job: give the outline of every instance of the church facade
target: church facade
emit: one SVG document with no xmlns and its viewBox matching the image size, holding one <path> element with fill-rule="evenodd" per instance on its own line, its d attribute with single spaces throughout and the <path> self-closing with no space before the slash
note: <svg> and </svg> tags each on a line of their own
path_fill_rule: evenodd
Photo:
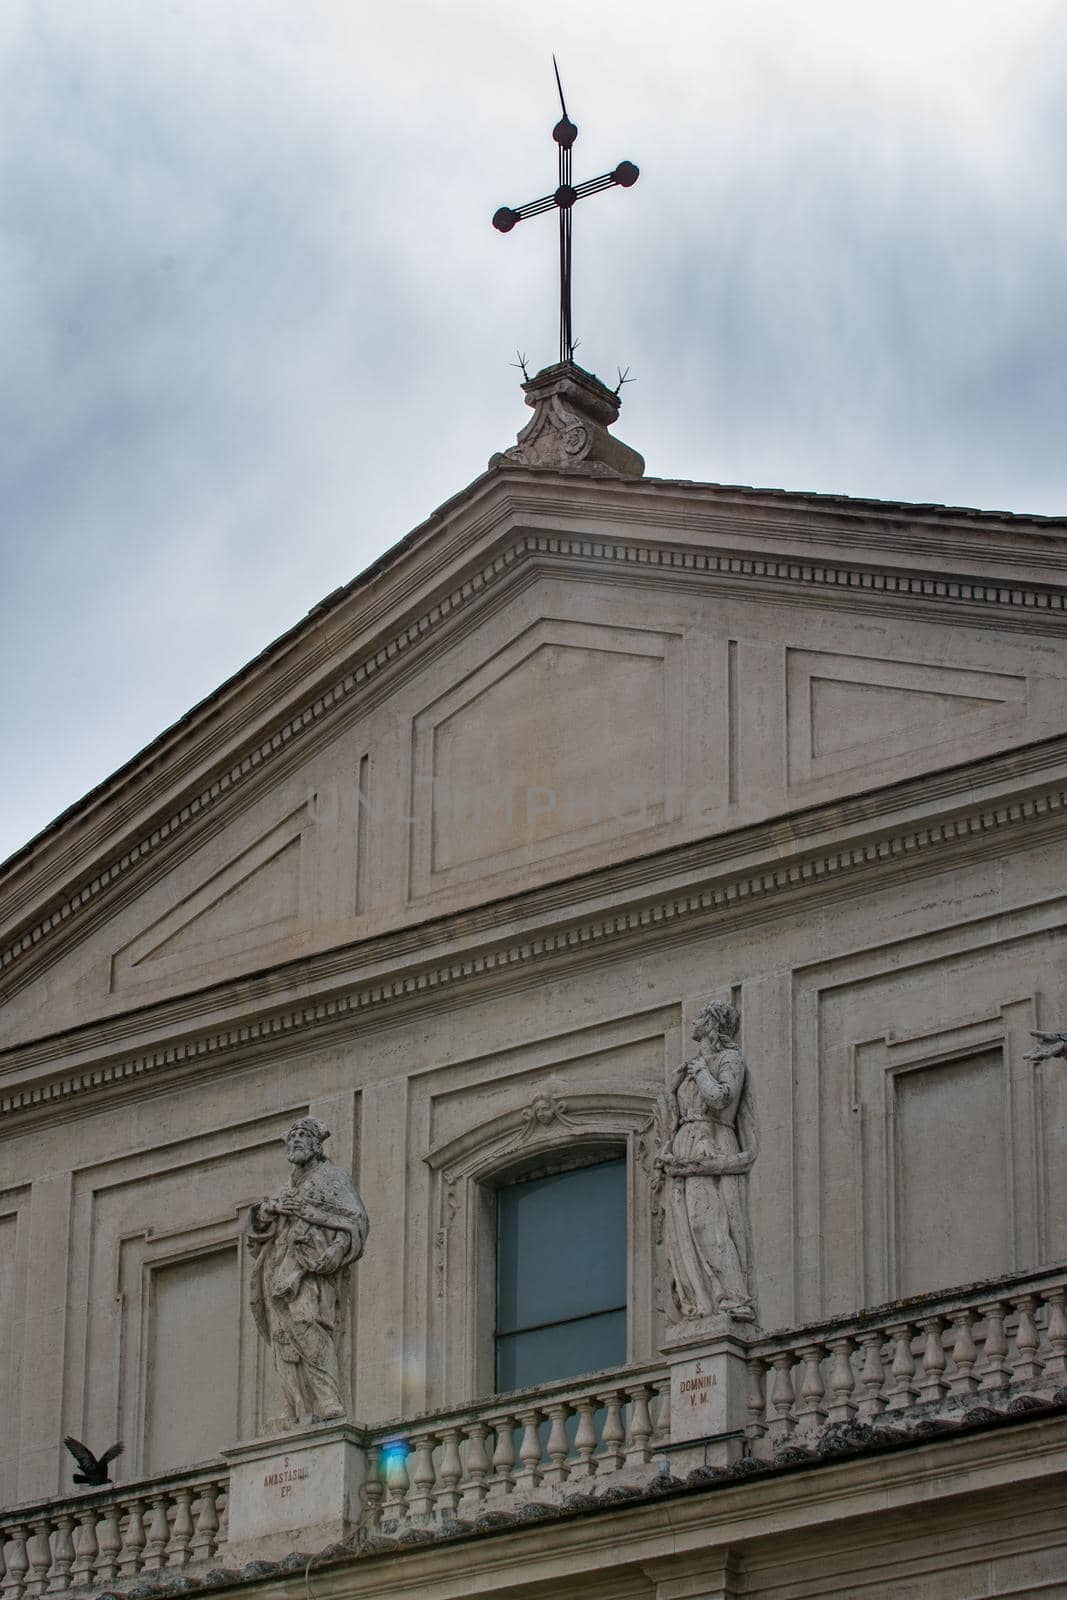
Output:
<svg viewBox="0 0 1067 1600">
<path fill-rule="evenodd" d="M 608 430 L 618 405 L 596 380 L 565 364 L 526 385 L 533 422 L 486 473 L 10 860 L 0 875 L 0 1592 L 7 1600 L 70 1591 L 552 1597 L 1067 1596 L 1067 1044 L 1064 889 L 1067 878 L 1067 521 L 650 479 Z M 74 1486 L 64 1438 L 122 1450 L 104 1483 Z"/>
</svg>

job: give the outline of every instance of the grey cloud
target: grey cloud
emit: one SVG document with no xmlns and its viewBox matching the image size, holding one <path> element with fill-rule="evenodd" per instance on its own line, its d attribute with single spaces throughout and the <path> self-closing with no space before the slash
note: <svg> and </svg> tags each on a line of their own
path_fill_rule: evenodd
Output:
<svg viewBox="0 0 1067 1600">
<path fill-rule="evenodd" d="M 0 400 L 0 476 L 4 497 L 2 666 L 9 770 L 0 854 L 12 849 L 478 472 L 525 420 L 511 361 L 518 342 L 538 365 L 554 358 L 554 244 L 550 217 L 498 237 L 487 224 L 494 208 L 552 188 L 551 85 L 538 75 L 566 18 L 570 99 L 582 131 L 575 162 L 585 176 L 630 155 L 643 167 L 637 189 L 596 197 L 576 219 L 578 358 L 609 376 L 618 361 L 635 369 L 619 430 L 659 474 L 1047 511 L 1067 509 L 1064 419 L 1063 55 L 1044 48 L 1001 108 L 1012 137 L 969 142 L 959 123 L 909 111 L 890 91 L 863 98 L 841 76 L 808 83 L 768 46 L 724 64 L 714 29 L 751 9 L 665 8 L 658 51 L 645 8 L 593 0 L 577 14 L 553 0 L 535 12 L 489 4 L 395 4 L 382 13 L 320 0 L 298 8 L 279 3 L 60 6 L 43 1 L 1 24 L 0 313 L 6 380 Z"/>
</svg>

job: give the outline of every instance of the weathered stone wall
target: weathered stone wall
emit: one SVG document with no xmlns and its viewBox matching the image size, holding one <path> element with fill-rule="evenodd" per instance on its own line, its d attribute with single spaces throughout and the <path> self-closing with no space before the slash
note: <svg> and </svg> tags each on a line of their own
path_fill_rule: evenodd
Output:
<svg viewBox="0 0 1067 1600">
<path fill-rule="evenodd" d="M 332 1129 L 331 1159 L 355 1173 L 373 1222 L 356 1281 L 350 1342 L 352 1414 L 369 1423 L 488 1392 L 492 1268 L 484 1201 L 491 1179 L 533 1152 L 566 1144 L 626 1149 L 631 1171 L 631 1359 L 650 1358 L 663 1340 L 663 1263 L 651 1213 L 649 1117 L 668 1071 L 686 1057 L 694 1013 L 713 995 L 738 1005 L 764 1133 L 750 1189 L 762 1324 L 771 1329 L 1066 1257 L 1065 1065 L 1024 1060 L 1031 1028 L 1067 1026 L 1063 900 L 1067 871 L 1063 690 L 1067 653 L 1058 614 L 990 599 L 987 620 L 959 586 L 925 599 L 827 579 L 843 541 L 799 558 L 765 511 L 745 528 L 636 529 L 590 504 L 573 513 L 583 532 L 500 567 L 508 582 L 395 672 L 371 705 L 338 712 L 316 748 L 263 781 L 90 919 L 7 1000 L 0 1106 L 0 1501 L 52 1493 L 66 1482 L 60 1436 L 127 1440 L 122 1475 L 171 1470 L 256 1433 L 276 1406 L 273 1377 L 248 1317 L 243 1209 L 278 1187 L 281 1135 L 295 1115 L 314 1114 Z M 720 553 L 748 541 L 749 568 L 734 572 Z M 777 540 L 781 570 L 748 570 Z M 488 558 L 471 534 L 467 569 Z M 300 706 L 293 688 L 271 714 Z"/>
</svg>

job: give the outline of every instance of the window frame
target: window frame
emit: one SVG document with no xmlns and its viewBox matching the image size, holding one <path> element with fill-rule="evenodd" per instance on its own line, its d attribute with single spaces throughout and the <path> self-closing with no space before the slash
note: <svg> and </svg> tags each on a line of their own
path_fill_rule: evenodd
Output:
<svg viewBox="0 0 1067 1600">
<path fill-rule="evenodd" d="M 632 1261 L 630 1248 L 631 1218 L 628 1153 L 625 1140 L 598 1140 L 587 1144 L 577 1143 L 545 1154 L 544 1160 L 531 1165 L 527 1161 L 514 1168 L 504 1168 L 493 1174 L 483 1188 L 489 1189 L 492 1212 L 492 1280 L 494 1288 L 490 1339 L 492 1345 L 484 1355 L 491 1363 L 494 1394 L 508 1392 L 497 1389 L 498 1376 L 499 1268 L 499 1202 L 502 1191 L 519 1184 L 565 1173 L 587 1170 L 599 1165 L 625 1163 L 624 1215 L 625 1239 L 624 1248 L 627 1266 L 624 1310 L 626 1321 L 624 1360 L 628 1359 L 630 1344 L 630 1316 Z M 576 1380 L 585 1374 L 575 1374 Z"/>
<path fill-rule="evenodd" d="M 426 1356 L 427 1407 L 465 1404 L 495 1396 L 496 1258 L 496 1194 L 503 1183 L 525 1175 L 542 1175 L 625 1155 L 627 1162 L 627 1365 L 651 1359 L 657 1348 L 656 1265 L 651 1184 L 651 1127 L 655 1093 L 578 1091 L 556 1084 L 562 1098 L 537 1094 L 531 1106 L 492 1119 L 433 1150 L 424 1159 L 433 1173 Z"/>
</svg>

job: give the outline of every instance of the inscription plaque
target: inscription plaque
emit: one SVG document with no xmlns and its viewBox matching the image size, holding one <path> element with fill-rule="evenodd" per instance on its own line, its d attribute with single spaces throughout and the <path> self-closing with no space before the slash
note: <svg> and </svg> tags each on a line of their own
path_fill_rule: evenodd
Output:
<svg viewBox="0 0 1067 1600">
<path fill-rule="evenodd" d="M 269 1436 L 234 1447 L 224 1453 L 230 1464 L 229 1545 L 236 1549 L 273 1543 L 283 1553 L 294 1548 L 294 1537 L 299 1535 L 322 1544 L 344 1540 L 357 1525 L 366 1456 L 362 1432 L 348 1424 L 319 1425 L 284 1437 Z"/>
<path fill-rule="evenodd" d="M 671 1413 L 672 1439 L 691 1439 L 702 1438 L 724 1432 L 729 1426 L 722 1386 L 725 1375 L 720 1357 L 675 1363 L 671 1372 Z"/>
</svg>

